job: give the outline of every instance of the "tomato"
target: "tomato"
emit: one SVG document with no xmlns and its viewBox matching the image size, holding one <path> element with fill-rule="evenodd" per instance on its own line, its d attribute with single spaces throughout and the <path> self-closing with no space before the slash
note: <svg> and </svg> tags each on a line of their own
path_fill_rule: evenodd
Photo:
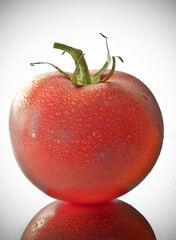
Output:
<svg viewBox="0 0 176 240">
<path fill-rule="evenodd" d="M 79 60 L 74 74 L 70 75 L 57 71 L 41 74 L 30 81 L 16 96 L 12 104 L 10 115 L 10 132 L 11 140 L 15 156 L 19 165 L 23 172 L 30 181 L 45 193 L 54 198 L 73 202 L 86 203 L 94 203 L 103 202 L 114 199 L 126 193 L 142 181 L 152 169 L 159 155 L 161 149 L 163 138 L 163 124 L 161 112 L 157 102 L 150 90 L 139 80 L 133 76 L 122 72 L 111 70 L 105 70 L 101 75 L 98 83 L 86 83 L 78 78 L 84 74 L 84 80 L 90 72 L 90 79 L 95 80 L 94 76 L 97 71 L 84 72 L 85 65 Z M 85 57 L 79 52 L 79 59 Z M 75 83 L 75 79 L 80 81 Z M 72 81 L 69 79 L 72 75 Z M 83 84 L 80 86 L 81 80 Z"/>
<path fill-rule="evenodd" d="M 20 240 L 67 240 L 99 240 L 97 239 L 106 240 L 133 240 L 131 239 L 140 240 L 156 240 L 153 230 L 146 219 L 135 209 L 131 206 L 124 202 L 119 200 L 115 200 L 111 202 L 95 205 L 94 204 L 88 205 L 82 205 L 64 202 L 60 202 L 57 200 L 47 206 L 37 213 L 29 223 L 26 228 Z"/>
</svg>

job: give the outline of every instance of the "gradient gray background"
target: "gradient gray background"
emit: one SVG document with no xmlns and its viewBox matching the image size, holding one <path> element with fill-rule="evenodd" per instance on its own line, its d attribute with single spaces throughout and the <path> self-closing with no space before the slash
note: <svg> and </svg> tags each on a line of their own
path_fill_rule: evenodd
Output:
<svg viewBox="0 0 176 240">
<path fill-rule="evenodd" d="M 0 1 L 0 30 L 1 34 L 0 41 L 0 107 L 1 111 L 0 126 L 0 144 L 1 148 L 0 155 L 0 189 L 1 193 L 0 204 L 0 240 L 18 240 L 30 219 L 43 207 L 54 200 L 41 192 L 26 179 L 17 165 L 11 147 L 8 130 L 8 120 L 10 105 L 16 93 L 26 82 L 37 74 L 54 70 L 48 66 L 42 66 L 30 67 L 29 63 L 36 61 L 50 61 L 65 70 L 74 71 L 74 63 L 68 54 L 61 56 L 61 52 L 52 49 L 53 42 L 57 41 L 80 48 L 86 53 L 86 58 L 90 69 L 100 68 L 106 60 L 106 53 L 105 42 L 98 33 L 101 32 L 108 36 L 110 52 L 114 55 L 119 55 L 124 58 L 125 63 L 118 62 L 116 68 L 121 71 L 127 72 L 139 78 L 151 89 L 158 101 L 162 111 L 165 125 L 165 136 L 163 148 L 157 163 L 145 180 L 137 187 L 120 198 L 134 207 L 148 220 L 155 232 L 158 240 L 176 240 L 176 234 L 176 126 L 176 112 L 175 108 L 176 96 L 176 1 L 167 0 L 163 1 L 123 0 L 96 1 L 91 0 L 87 1 L 56 0 L 44 1 L 11 1 Z"/>
</svg>

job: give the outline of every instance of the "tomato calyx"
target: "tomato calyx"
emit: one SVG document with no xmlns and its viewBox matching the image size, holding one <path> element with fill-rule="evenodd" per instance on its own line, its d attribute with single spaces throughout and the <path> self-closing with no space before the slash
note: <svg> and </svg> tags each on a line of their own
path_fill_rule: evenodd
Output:
<svg viewBox="0 0 176 240">
<path fill-rule="evenodd" d="M 76 67 L 74 72 L 73 75 L 71 75 L 65 72 L 53 64 L 46 62 L 40 62 L 30 63 L 31 66 L 34 66 L 36 64 L 49 64 L 62 74 L 71 80 L 73 85 L 82 86 L 91 84 L 95 84 L 105 82 L 111 77 L 115 70 L 116 61 L 116 57 L 120 59 L 123 63 L 123 59 L 119 56 L 112 56 L 112 67 L 108 75 L 103 79 L 100 78 L 107 69 L 111 62 L 111 58 L 107 40 L 107 37 L 101 33 L 102 38 L 103 36 L 106 40 L 107 56 L 107 60 L 103 66 L 98 72 L 91 76 L 90 75 L 86 61 L 84 57 L 85 54 L 84 54 L 82 50 L 74 48 L 70 46 L 64 44 L 58 43 L 54 43 L 54 48 L 61 50 L 63 50 L 63 54 L 66 52 L 70 54 L 75 62 Z"/>
</svg>

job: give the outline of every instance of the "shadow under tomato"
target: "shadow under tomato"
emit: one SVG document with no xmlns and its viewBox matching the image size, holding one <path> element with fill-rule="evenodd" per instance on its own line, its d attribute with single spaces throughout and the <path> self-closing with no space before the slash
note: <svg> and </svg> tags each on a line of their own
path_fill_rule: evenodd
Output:
<svg viewBox="0 0 176 240">
<path fill-rule="evenodd" d="M 84 240 L 147 240 L 156 240 L 155 235 L 150 225 L 144 217 L 134 208 L 128 204 L 120 200 L 114 200 L 106 203 L 100 204 L 83 205 L 63 202 L 57 200 L 40 210 L 28 224 L 21 238 L 21 240 Z"/>
</svg>

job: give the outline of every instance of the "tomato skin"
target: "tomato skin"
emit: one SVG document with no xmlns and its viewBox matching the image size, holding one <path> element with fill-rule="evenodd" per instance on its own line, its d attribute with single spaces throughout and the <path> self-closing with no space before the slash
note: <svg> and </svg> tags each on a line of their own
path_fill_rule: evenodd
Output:
<svg viewBox="0 0 176 240">
<path fill-rule="evenodd" d="M 93 84 L 79 87 L 72 84 L 70 80 L 63 76 L 58 72 L 53 72 L 40 75 L 35 78 L 18 93 L 13 102 L 10 114 L 10 135 L 13 148 L 16 159 L 23 172 L 31 182 L 44 192 L 54 198 L 73 202 L 84 203 L 94 203 L 103 202 L 114 199 L 124 194 L 133 188 L 143 180 L 151 170 L 156 162 L 161 149 L 163 138 L 163 124 L 161 112 L 155 98 L 149 89 L 138 79 L 128 74 L 116 71 L 106 83 Z"/>
<path fill-rule="evenodd" d="M 111 201 L 107 203 L 86 205 L 87 204 L 82 205 L 64 202 L 63 203 L 57 200 L 45 207 L 37 213 L 29 223 L 23 233 L 21 240 L 69 240 L 99 240 L 97 239 L 106 240 L 133 240 L 131 239 L 140 240 L 156 240 L 156 238 L 152 228 L 145 218 L 134 208 L 128 204 L 122 201 L 118 200 Z"/>
</svg>

